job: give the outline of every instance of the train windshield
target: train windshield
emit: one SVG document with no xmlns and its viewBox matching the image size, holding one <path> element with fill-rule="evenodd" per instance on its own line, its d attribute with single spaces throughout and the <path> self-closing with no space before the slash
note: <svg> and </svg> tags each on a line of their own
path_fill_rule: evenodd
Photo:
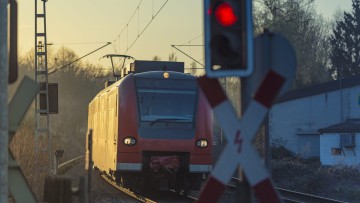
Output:
<svg viewBox="0 0 360 203">
<path fill-rule="evenodd" d="M 137 95 L 140 114 L 140 121 L 145 122 L 150 122 L 151 127 L 157 123 L 167 122 L 176 123 L 192 123 L 194 119 L 195 108 L 197 89 L 196 81 L 187 79 L 170 80 L 146 78 L 137 78 L 136 82 L 137 88 Z"/>
</svg>

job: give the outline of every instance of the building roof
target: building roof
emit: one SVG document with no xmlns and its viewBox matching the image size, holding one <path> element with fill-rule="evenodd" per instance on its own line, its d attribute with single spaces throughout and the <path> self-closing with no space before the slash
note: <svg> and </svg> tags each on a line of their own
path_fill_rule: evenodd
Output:
<svg viewBox="0 0 360 203">
<path fill-rule="evenodd" d="M 325 128 L 319 129 L 318 132 L 323 133 L 345 133 L 356 132 L 360 132 L 360 122 L 358 121 L 348 120 L 348 121 L 341 123 L 329 126 Z"/>
<path fill-rule="evenodd" d="M 290 91 L 286 93 L 275 101 L 275 103 L 280 103 L 293 100 L 320 94 L 329 92 L 341 89 L 342 88 L 347 88 L 356 86 L 360 85 L 360 76 L 358 75 L 356 76 L 355 76 L 344 78 L 340 80 L 333 80 L 328 82 L 315 85 L 308 87 L 303 88 Z"/>
</svg>

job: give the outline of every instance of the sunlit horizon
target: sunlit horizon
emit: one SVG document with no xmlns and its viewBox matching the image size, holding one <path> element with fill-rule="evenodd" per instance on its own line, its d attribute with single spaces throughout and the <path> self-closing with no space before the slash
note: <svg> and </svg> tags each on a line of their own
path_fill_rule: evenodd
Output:
<svg viewBox="0 0 360 203">
<path fill-rule="evenodd" d="M 202 1 L 185 0 L 179 1 L 153 0 L 155 1 L 143 1 L 137 10 L 140 1 L 123 1 L 109 0 L 104 3 L 104 1 L 93 1 L 79 0 L 75 1 L 65 0 L 59 1 L 51 0 L 46 3 L 47 27 L 47 34 L 48 44 L 52 44 L 52 49 L 55 50 L 63 46 L 75 51 L 79 58 L 95 50 L 109 42 L 113 43 L 112 44 L 82 59 L 83 63 L 87 61 L 94 64 L 100 64 L 106 67 L 110 65 L 110 62 L 103 60 L 98 60 L 104 55 L 114 53 L 131 55 L 139 60 L 152 60 L 154 56 L 158 56 L 162 60 L 167 61 L 171 53 L 175 54 L 177 60 L 185 62 L 187 68 L 192 61 L 192 59 L 182 53 L 171 47 L 171 45 L 203 45 L 203 14 Z M 19 54 L 22 55 L 34 48 L 34 1 L 22 0 L 18 0 L 19 6 Z M 341 1 L 315 0 L 315 5 L 318 12 L 328 19 L 332 17 L 337 10 L 348 11 L 351 9 L 351 0 Z M 184 46 L 179 48 L 193 58 L 203 63 L 203 46 Z M 159 12 L 150 23 L 149 23 L 157 11 Z M 132 14 L 133 18 L 129 21 Z M 126 49 L 131 45 L 129 50 Z"/>
</svg>

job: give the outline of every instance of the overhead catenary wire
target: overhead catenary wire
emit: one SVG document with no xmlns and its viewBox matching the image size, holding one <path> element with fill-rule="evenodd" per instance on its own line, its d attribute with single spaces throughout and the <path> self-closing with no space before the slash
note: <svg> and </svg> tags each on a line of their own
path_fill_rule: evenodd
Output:
<svg viewBox="0 0 360 203">
<path fill-rule="evenodd" d="M 119 49 L 116 47 L 117 45 L 115 42 L 118 40 L 119 40 L 119 44 L 118 46 L 120 47 L 120 38 L 125 31 L 126 29 L 126 49 L 124 53 L 125 54 L 131 49 L 136 42 L 141 36 L 149 26 L 154 20 L 158 14 L 162 11 L 164 7 L 168 2 L 168 0 L 165 1 L 162 5 L 156 12 L 154 15 L 154 2 L 152 2 L 152 16 L 150 20 L 142 30 L 141 30 L 139 25 L 140 23 L 140 7 L 143 2 L 142 0 L 141 0 L 133 12 L 130 18 L 127 22 L 125 26 L 121 29 L 120 33 L 116 36 L 112 42 L 113 42 L 113 48 L 116 53 L 122 52 L 121 51 L 119 47 Z M 137 12 L 138 14 L 138 18 L 137 22 L 138 26 L 137 32 L 137 36 L 134 41 L 130 42 L 129 41 L 129 26 L 132 22 L 133 19 Z"/>
<path fill-rule="evenodd" d="M 139 23 L 139 13 L 140 5 L 142 4 L 143 0 L 140 0 L 140 1 L 136 8 L 133 12 L 130 18 L 120 32 L 115 38 L 113 41 L 114 43 L 118 38 L 119 40 L 122 34 L 125 30 L 126 28 L 127 34 L 126 32 L 127 36 L 127 48 L 128 46 L 128 29 L 129 25 L 131 22 L 137 11 L 138 15 L 138 25 Z M 118 53 L 118 50 L 116 49 L 116 45 L 113 45 L 113 47 L 116 53 Z M 120 39 L 119 41 L 119 48 L 120 46 Z"/>
<path fill-rule="evenodd" d="M 193 41 L 205 35 L 203 34 L 205 33 L 203 33 L 199 35 L 190 40 L 180 44 L 183 45 L 190 43 L 189 44 Z M 176 45 L 179 46 L 181 45 Z"/>
<path fill-rule="evenodd" d="M 205 67 L 199 68 L 195 68 L 191 67 L 192 65 L 191 63 L 189 66 L 184 69 L 198 69 L 205 70 Z M 201 60 L 205 59 L 203 58 L 201 59 L 199 60 Z"/>
<path fill-rule="evenodd" d="M 73 61 L 61 67 L 56 69 L 49 73 L 47 74 L 49 75 L 54 73 L 76 62 L 83 58 L 84 58 L 100 50 L 101 49 L 102 49 L 111 44 L 113 43 L 110 42 L 106 42 L 108 43 L 92 51 L 77 59 L 76 59 Z"/>
<path fill-rule="evenodd" d="M 173 45 L 171 46 L 176 46 L 181 47 L 182 46 L 187 47 L 198 46 L 202 46 L 202 47 L 206 45 Z"/>
<path fill-rule="evenodd" d="M 171 46 L 188 57 L 192 59 L 194 61 L 199 64 L 203 67 L 205 67 L 205 65 L 204 65 L 197 60 L 192 57 L 183 51 L 176 47 L 177 46 L 185 46 L 183 45 L 171 45 Z"/>
<path fill-rule="evenodd" d="M 191 59 L 196 63 L 200 64 L 203 68 L 191 68 L 192 64 L 190 64 L 190 66 L 184 69 L 203 69 L 206 67 L 201 63 L 198 61 L 200 60 L 196 60 L 191 56 L 191 52 L 190 55 L 179 49 L 174 46 L 181 47 L 201 47 L 199 46 L 203 47 L 205 45 L 195 45 L 189 44 L 193 41 L 196 40 L 201 37 L 205 35 L 204 34 L 203 32 L 202 34 L 200 34 L 190 40 L 187 41 L 178 45 L 171 45 L 172 47 L 173 48 L 180 52 Z M 200 61 L 204 59 L 202 57 L 202 59 Z"/>
<path fill-rule="evenodd" d="M 137 37 L 127 49 L 124 54 L 126 54 L 136 42 L 145 31 L 153 21 L 156 17 L 161 11 L 167 3 L 170 0 L 166 0 L 162 6 L 160 8 L 151 19 L 145 27 L 140 33 Z"/>
<path fill-rule="evenodd" d="M 128 26 L 131 21 L 135 15 L 137 11 L 138 11 L 141 4 L 142 4 L 143 0 L 140 0 L 139 4 L 138 5 L 134 11 L 133 12 L 130 18 L 126 24 L 122 29 L 115 39 L 112 41 L 116 41 L 117 38 L 120 38 L 121 35 Z"/>
<path fill-rule="evenodd" d="M 49 46 L 52 45 L 50 46 L 63 45 L 82 45 L 97 44 L 103 44 L 108 42 L 57 42 L 55 43 L 50 43 L 46 44 Z"/>
</svg>

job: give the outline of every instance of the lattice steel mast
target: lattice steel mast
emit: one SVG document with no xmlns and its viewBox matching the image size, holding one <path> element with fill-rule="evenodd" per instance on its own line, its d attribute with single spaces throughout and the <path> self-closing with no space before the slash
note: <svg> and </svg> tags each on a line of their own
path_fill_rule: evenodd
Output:
<svg viewBox="0 0 360 203">
<path fill-rule="evenodd" d="M 36 167 L 39 169 L 45 169 L 48 173 L 51 168 L 51 137 L 49 131 L 49 96 L 47 54 L 46 19 L 46 4 L 47 0 L 35 0 L 35 79 L 36 83 L 40 84 L 40 91 L 37 93 L 35 101 L 35 117 L 36 121 L 35 132 L 35 153 Z"/>
</svg>

